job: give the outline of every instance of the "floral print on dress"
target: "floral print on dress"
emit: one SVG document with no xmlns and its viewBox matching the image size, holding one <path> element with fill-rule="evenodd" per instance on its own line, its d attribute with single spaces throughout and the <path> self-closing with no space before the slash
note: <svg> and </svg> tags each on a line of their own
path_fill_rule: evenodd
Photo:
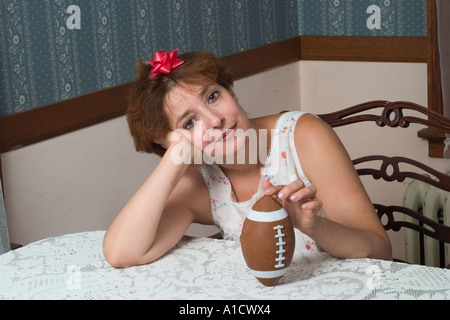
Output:
<svg viewBox="0 0 450 320">
<path fill-rule="evenodd" d="M 305 247 L 305 249 L 309 251 L 314 251 L 312 252 L 316 251 L 317 247 L 314 241 L 308 240 L 306 240 Z"/>
<path fill-rule="evenodd" d="M 222 208 L 227 206 L 226 202 L 220 202 L 216 199 L 215 198 L 211 198 L 211 202 L 212 210 L 217 211 L 221 209 Z"/>
<path fill-rule="evenodd" d="M 216 177 L 212 175 L 210 175 L 209 178 L 210 178 L 212 182 L 216 182 L 224 185 L 230 185 L 229 181 L 226 177 L 222 176 Z"/>
</svg>

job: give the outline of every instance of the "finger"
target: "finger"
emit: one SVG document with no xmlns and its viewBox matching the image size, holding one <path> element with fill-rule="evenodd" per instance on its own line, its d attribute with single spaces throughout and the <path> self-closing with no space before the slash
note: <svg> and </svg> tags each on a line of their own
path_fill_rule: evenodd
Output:
<svg viewBox="0 0 450 320">
<path fill-rule="evenodd" d="M 153 142 L 162 146 L 163 148 L 168 149 L 169 146 L 171 142 L 171 136 L 173 132 L 174 131 L 169 130 L 168 135 L 167 133 L 166 137 L 153 139 Z"/>
<path fill-rule="evenodd" d="M 190 142 L 191 138 L 189 133 L 190 132 L 184 129 L 177 129 L 174 131 L 169 132 L 168 136 L 168 140 L 172 142 L 179 142 L 185 139 Z"/>
<path fill-rule="evenodd" d="M 264 192 L 267 195 L 275 195 L 285 186 L 273 186 L 272 184 L 269 180 L 265 180 L 262 185 Z"/>
<path fill-rule="evenodd" d="M 289 198 L 292 201 L 308 201 L 312 200 L 316 198 L 316 188 L 313 186 L 309 186 L 295 192 L 290 195 Z"/>
<path fill-rule="evenodd" d="M 308 211 L 314 214 L 315 214 L 322 209 L 322 203 L 320 200 L 316 199 L 315 199 L 314 200 L 306 202 L 302 204 L 302 209 L 305 211 L 303 212 Z"/>
<path fill-rule="evenodd" d="M 262 186 L 264 190 L 265 190 L 273 186 L 271 182 L 269 180 L 265 180 L 264 182 L 263 180 Z"/>
<path fill-rule="evenodd" d="M 300 180 L 297 180 L 293 182 L 286 186 L 281 189 L 278 195 L 279 199 L 285 199 L 289 198 L 295 193 L 300 190 L 301 190 L 305 187 L 304 183 Z"/>
<path fill-rule="evenodd" d="M 157 139 L 154 140 L 154 142 L 159 144 L 166 149 L 168 149 L 171 144 L 174 143 L 181 143 L 186 137 L 178 130 L 172 131 L 174 130 L 169 130 L 165 138 Z"/>
</svg>

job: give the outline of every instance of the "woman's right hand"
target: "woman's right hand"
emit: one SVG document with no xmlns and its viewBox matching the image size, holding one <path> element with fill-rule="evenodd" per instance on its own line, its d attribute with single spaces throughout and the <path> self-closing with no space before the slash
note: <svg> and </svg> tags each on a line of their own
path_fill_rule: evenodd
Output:
<svg viewBox="0 0 450 320">
<path fill-rule="evenodd" d="M 160 143 L 167 150 L 166 155 L 170 156 L 174 164 L 200 165 L 204 165 L 203 154 L 202 150 L 191 141 L 190 133 L 186 130 L 180 129 L 181 130 L 170 131 L 167 135 L 165 140 Z"/>
</svg>

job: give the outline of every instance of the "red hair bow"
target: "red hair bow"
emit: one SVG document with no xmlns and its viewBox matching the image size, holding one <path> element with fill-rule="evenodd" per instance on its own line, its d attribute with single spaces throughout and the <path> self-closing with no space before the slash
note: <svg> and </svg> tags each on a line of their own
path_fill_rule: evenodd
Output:
<svg viewBox="0 0 450 320">
<path fill-rule="evenodd" d="M 168 74 L 174 69 L 178 67 L 185 62 L 177 58 L 178 48 L 168 53 L 162 50 L 155 53 L 154 59 L 149 60 L 149 64 L 153 67 L 148 78 L 152 79 L 156 77 L 161 74 Z"/>
</svg>

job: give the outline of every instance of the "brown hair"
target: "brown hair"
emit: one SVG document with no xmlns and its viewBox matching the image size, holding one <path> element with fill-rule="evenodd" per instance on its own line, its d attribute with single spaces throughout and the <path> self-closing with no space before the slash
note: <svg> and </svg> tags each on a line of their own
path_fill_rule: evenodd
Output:
<svg viewBox="0 0 450 320">
<path fill-rule="evenodd" d="M 153 79 L 148 79 L 152 66 L 142 60 L 138 62 L 132 87 L 128 99 L 127 119 L 131 134 L 134 140 L 136 150 L 140 152 L 153 153 L 163 156 L 166 150 L 155 141 L 166 137 L 170 129 L 168 117 L 165 110 L 166 97 L 170 90 L 177 85 L 199 85 L 204 86 L 216 83 L 228 90 L 232 90 L 233 82 L 232 75 L 224 62 L 210 53 L 202 52 L 190 52 L 179 55 L 178 58 L 184 61 L 184 64 L 172 70 L 170 74 L 162 74 Z"/>
</svg>

